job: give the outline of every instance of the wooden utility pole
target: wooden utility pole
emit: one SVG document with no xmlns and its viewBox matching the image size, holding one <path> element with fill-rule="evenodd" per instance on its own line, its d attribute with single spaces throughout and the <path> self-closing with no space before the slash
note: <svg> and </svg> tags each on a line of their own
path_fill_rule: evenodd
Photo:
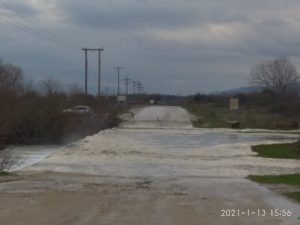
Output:
<svg viewBox="0 0 300 225">
<path fill-rule="evenodd" d="M 104 51 L 104 48 L 100 48 L 99 50 L 98 48 L 98 98 L 101 94 L 101 51 Z"/>
<path fill-rule="evenodd" d="M 98 96 L 100 96 L 101 90 L 101 51 L 104 51 L 104 48 L 82 48 L 82 49 L 85 53 L 85 95 L 87 98 L 88 90 L 87 91 L 88 84 L 87 86 L 88 78 L 88 51 L 98 51 Z"/>
<path fill-rule="evenodd" d="M 140 82 L 138 82 L 138 94 L 143 94 L 143 84 Z"/>
<path fill-rule="evenodd" d="M 136 93 L 137 81 L 133 81 L 132 84 L 133 82 L 133 93 L 135 96 Z"/>
<path fill-rule="evenodd" d="M 113 68 L 117 70 L 118 78 L 118 87 L 117 96 L 121 95 L 120 94 L 120 69 L 123 69 L 123 67 L 118 66 Z"/>
<path fill-rule="evenodd" d="M 130 80 L 127 75 L 126 79 L 124 79 L 125 84 L 126 88 L 126 94 L 128 97 L 128 90 L 130 82 Z"/>
<path fill-rule="evenodd" d="M 81 49 L 85 52 L 85 97 L 87 97 L 87 83 L 88 69 L 88 57 L 87 53 L 88 49 L 85 48 Z"/>
</svg>

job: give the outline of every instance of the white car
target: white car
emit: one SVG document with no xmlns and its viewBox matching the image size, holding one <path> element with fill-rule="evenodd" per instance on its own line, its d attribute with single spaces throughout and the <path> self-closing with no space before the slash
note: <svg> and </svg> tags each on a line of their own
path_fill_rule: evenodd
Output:
<svg viewBox="0 0 300 225">
<path fill-rule="evenodd" d="M 68 113 L 83 114 L 92 114 L 93 112 L 92 108 L 88 106 L 76 106 L 74 107 L 69 109 L 63 110 L 63 113 Z"/>
</svg>

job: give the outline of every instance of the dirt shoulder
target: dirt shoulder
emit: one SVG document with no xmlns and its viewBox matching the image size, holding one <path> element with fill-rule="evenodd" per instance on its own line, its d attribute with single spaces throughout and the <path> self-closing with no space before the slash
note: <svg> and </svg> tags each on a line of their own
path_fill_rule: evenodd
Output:
<svg viewBox="0 0 300 225">
<path fill-rule="evenodd" d="M 61 225 L 65 224 L 86 225 L 112 224 L 121 225 L 160 224 L 172 225 L 225 224 L 298 224 L 294 218 L 276 218 L 268 216 L 263 218 L 258 216 L 222 217 L 221 210 L 232 208 L 243 210 L 261 208 L 269 210 L 272 206 L 265 202 L 263 195 L 274 198 L 275 203 L 279 199 L 266 189 L 262 189 L 254 183 L 243 179 L 183 178 L 179 179 L 163 178 L 132 178 L 89 176 L 85 175 L 43 172 L 31 174 L 27 172 L 18 175 L 16 180 L 0 184 L 0 216 L 2 224 L 21 225 Z"/>
</svg>

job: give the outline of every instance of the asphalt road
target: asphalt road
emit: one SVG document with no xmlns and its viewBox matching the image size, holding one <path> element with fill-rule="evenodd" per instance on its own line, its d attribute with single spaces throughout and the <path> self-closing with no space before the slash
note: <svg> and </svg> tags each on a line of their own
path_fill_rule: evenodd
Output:
<svg viewBox="0 0 300 225">
<path fill-rule="evenodd" d="M 299 173 L 299 162 L 295 160 L 264 159 L 255 156 L 250 148 L 251 144 L 286 142 L 297 140 L 297 136 L 278 134 L 245 134 L 229 130 L 192 129 L 190 115 L 181 107 L 154 107 L 138 108 L 121 128 L 101 132 L 70 145 L 60 152 L 56 153 L 34 165 L 20 171 L 18 176 L 9 178 L 0 178 L 0 224 L 24 225 L 45 224 L 123 224 L 170 224 L 174 225 L 209 224 L 299 224 L 300 208 L 298 204 L 264 187 L 245 179 L 248 174 L 270 174 Z M 289 210 L 293 214 L 289 217 L 271 216 L 271 210 Z M 222 210 L 233 210 L 229 216 L 222 216 Z"/>
</svg>

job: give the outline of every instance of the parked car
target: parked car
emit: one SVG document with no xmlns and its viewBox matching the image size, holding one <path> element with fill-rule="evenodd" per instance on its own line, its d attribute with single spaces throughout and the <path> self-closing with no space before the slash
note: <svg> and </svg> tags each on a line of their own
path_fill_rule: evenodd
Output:
<svg viewBox="0 0 300 225">
<path fill-rule="evenodd" d="M 93 111 L 91 107 L 87 106 L 76 106 L 74 107 L 69 109 L 63 110 L 63 113 L 67 113 L 82 114 L 93 114 Z"/>
</svg>

